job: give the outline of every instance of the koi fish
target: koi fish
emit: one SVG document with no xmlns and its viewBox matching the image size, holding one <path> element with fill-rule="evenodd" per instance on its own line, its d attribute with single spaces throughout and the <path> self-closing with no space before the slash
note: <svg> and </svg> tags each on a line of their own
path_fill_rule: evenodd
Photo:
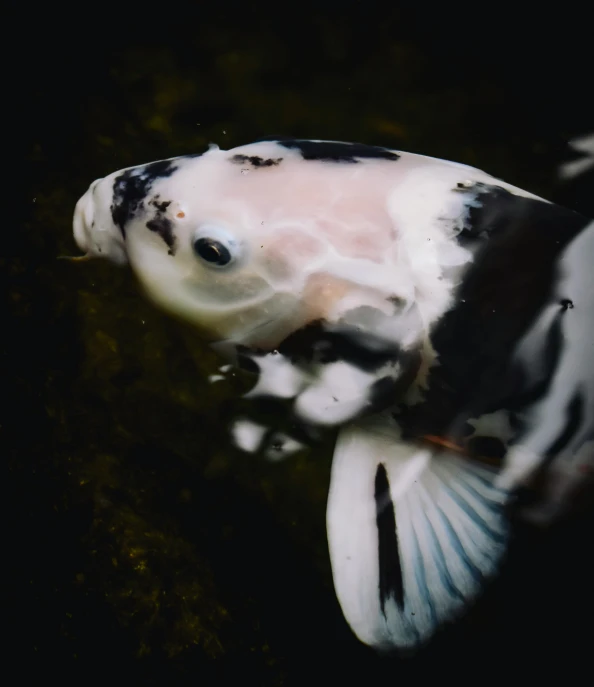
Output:
<svg viewBox="0 0 594 687">
<path fill-rule="evenodd" d="M 438 630 L 463 614 L 497 572 L 507 548 L 511 515 L 523 488 L 545 478 L 544 502 L 532 506 L 532 515 L 548 521 L 563 514 L 575 489 L 591 488 L 594 453 L 594 221 L 466 165 L 376 146 L 319 140 L 267 139 L 227 151 L 211 146 L 208 151 L 123 169 L 94 182 L 76 205 L 73 237 L 86 258 L 103 258 L 131 268 L 149 298 L 166 312 L 194 325 L 228 362 L 253 370 L 257 381 L 247 396 L 255 406 L 281 408 L 288 420 L 287 432 L 248 417 L 238 418 L 231 432 L 237 445 L 247 452 L 264 451 L 275 459 L 299 449 L 325 430 L 337 431 L 326 520 L 334 585 L 345 617 L 358 639 L 380 651 L 411 649 L 425 644 Z"/>
</svg>

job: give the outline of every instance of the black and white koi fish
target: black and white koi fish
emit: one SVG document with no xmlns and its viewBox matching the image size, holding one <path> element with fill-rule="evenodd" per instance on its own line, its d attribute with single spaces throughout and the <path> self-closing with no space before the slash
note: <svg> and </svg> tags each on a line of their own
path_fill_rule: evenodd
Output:
<svg viewBox="0 0 594 687">
<path fill-rule="evenodd" d="M 226 151 L 212 145 L 206 153 L 170 159 L 121 170 L 94 182 L 75 207 L 74 238 L 85 255 L 130 265 L 149 297 L 162 309 L 195 325 L 229 360 L 252 368 L 260 377 L 248 396 L 254 401 L 277 402 L 287 409 L 295 433 L 286 436 L 244 417 L 234 427 L 235 442 L 249 452 L 272 446 L 272 456 L 291 451 L 324 426 L 338 428 L 327 511 L 327 530 L 335 588 L 346 619 L 359 639 L 379 650 L 405 649 L 425 644 L 441 626 L 459 616 L 497 571 L 508 544 L 509 510 L 524 487 L 542 481 L 544 500 L 525 511 L 534 518 L 553 519 L 572 503 L 574 490 L 592 487 L 594 452 L 594 221 L 468 166 L 376 146 L 328 141 L 283 139 L 265 140 Z"/>
</svg>

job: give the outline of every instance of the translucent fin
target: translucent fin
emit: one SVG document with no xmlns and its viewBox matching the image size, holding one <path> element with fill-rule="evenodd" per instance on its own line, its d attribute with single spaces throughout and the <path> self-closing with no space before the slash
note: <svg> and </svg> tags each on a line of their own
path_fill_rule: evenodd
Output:
<svg viewBox="0 0 594 687">
<path fill-rule="evenodd" d="M 584 174 L 589 170 L 594 169 L 594 133 L 589 134 L 575 139 L 569 142 L 569 146 L 575 151 L 584 157 L 562 164 L 559 169 L 559 177 L 564 180 L 569 180 Z"/>
<path fill-rule="evenodd" d="M 344 428 L 339 436 L 334 456 L 327 512 L 328 537 L 335 589 L 345 617 L 360 640 L 379 650 L 409 649 L 428 641 L 441 625 L 456 618 L 481 591 L 489 577 L 495 574 L 506 548 L 507 523 L 503 509 L 508 493 L 493 487 L 495 473 L 490 468 L 472 463 L 452 452 L 402 441 L 397 427 L 387 419 L 382 424 L 366 422 Z"/>
</svg>

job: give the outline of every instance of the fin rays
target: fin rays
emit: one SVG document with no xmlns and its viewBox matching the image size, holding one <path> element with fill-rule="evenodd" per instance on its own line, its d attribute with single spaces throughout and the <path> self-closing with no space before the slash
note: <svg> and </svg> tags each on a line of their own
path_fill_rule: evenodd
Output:
<svg viewBox="0 0 594 687">
<path fill-rule="evenodd" d="M 343 430 L 337 444 L 328 509 L 328 535 L 336 591 L 347 620 L 360 639 L 378 649 L 412 648 L 429 640 L 443 624 L 455 620 L 481 592 L 487 581 L 496 571 L 505 552 L 508 530 L 505 512 L 507 493 L 492 486 L 497 473 L 488 468 L 471 463 L 452 453 L 439 450 L 422 457 L 420 448 L 400 440 L 396 433 L 377 432 L 362 425 Z"/>
</svg>

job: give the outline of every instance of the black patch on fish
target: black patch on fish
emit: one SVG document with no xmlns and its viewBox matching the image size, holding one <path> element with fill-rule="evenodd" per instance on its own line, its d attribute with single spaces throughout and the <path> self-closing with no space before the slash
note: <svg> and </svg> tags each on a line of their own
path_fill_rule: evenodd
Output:
<svg viewBox="0 0 594 687">
<path fill-rule="evenodd" d="M 376 522 L 378 533 L 379 596 L 382 613 L 386 616 L 385 609 L 386 602 L 392 597 L 401 610 L 404 606 L 404 589 L 401 563 L 399 554 L 398 537 L 394 505 L 391 498 L 388 476 L 385 466 L 380 463 L 377 468 L 375 479 L 375 490 L 374 494 L 376 509 Z"/>
<path fill-rule="evenodd" d="M 237 367 L 242 370 L 246 371 L 253 374 L 259 374 L 260 369 L 254 358 L 254 352 L 246 346 L 236 346 L 237 356 Z"/>
<path fill-rule="evenodd" d="M 379 159 L 395 161 L 399 159 L 399 155 L 385 148 L 363 144 L 355 143 L 324 141 L 315 141 L 299 139 L 278 140 L 279 145 L 289 149 L 295 149 L 300 152 L 304 160 L 313 161 L 325 161 L 343 163 L 359 163 L 361 159 Z"/>
<path fill-rule="evenodd" d="M 285 399 L 269 394 L 263 394 L 256 397 L 251 397 L 249 400 L 253 410 L 269 420 L 276 415 L 279 415 L 280 411 L 284 409 L 283 414 L 286 416 L 290 411 L 291 403 L 291 399 Z"/>
<path fill-rule="evenodd" d="M 168 254 L 172 256 L 176 254 L 176 238 L 173 231 L 174 225 L 173 221 L 165 215 L 167 208 L 171 205 L 172 201 L 160 201 L 158 194 L 148 203 L 157 209 L 154 218 L 146 222 L 146 227 L 151 231 L 158 234 L 169 248 Z"/>
<path fill-rule="evenodd" d="M 177 169 L 175 160 L 162 160 L 137 168 L 124 171 L 114 180 L 113 189 L 113 201 L 111 207 L 112 220 L 120 229 L 124 238 L 127 223 L 135 217 L 137 213 L 143 209 L 145 200 L 155 181 L 162 178 L 170 177 Z"/>
<path fill-rule="evenodd" d="M 513 410 L 517 413 L 546 393 L 559 360 L 563 344 L 559 317 L 575 315 L 562 309 L 549 331 L 536 376 L 517 362 L 516 354 L 519 343 L 548 305 L 557 302 L 558 262 L 564 250 L 589 224 L 590 220 L 563 207 L 535 199 L 516 196 L 493 186 L 480 194 L 481 207 L 471 210 L 468 230 L 472 236 L 486 237 L 480 244 L 456 291 L 453 305 L 434 326 L 430 339 L 440 364 L 431 368 L 423 402 L 408 409 L 399 419 L 407 436 L 423 434 L 448 435 L 468 419 L 501 409 Z"/>
<path fill-rule="evenodd" d="M 380 412 L 397 401 L 399 394 L 399 379 L 391 376 L 385 376 L 374 382 L 370 388 L 368 393 L 367 408 L 367 412 L 372 413 Z"/>
<path fill-rule="evenodd" d="M 291 422 L 287 431 L 287 435 L 299 442 L 308 445 L 312 445 L 323 440 L 328 430 L 326 428 L 314 425 L 299 418 L 294 415 L 291 415 Z"/>
<path fill-rule="evenodd" d="M 584 407 L 585 403 L 582 393 L 578 391 L 573 397 L 566 409 L 567 415 L 565 426 L 559 435 L 546 452 L 547 458 L 554 458 L 565 449 L 568 444 L 577 434 L 579 428 L 583 422 L 584 418 Z"/>
<path fill-rule="evenodd" d="M 242 165 L 249 164 L 253 167 L 258 168 L 275 166 L 279 165 L 283 158 L 279 158 L 273 159 L 274 158 L 265 159 L 258 156 L 249 156 L 237 154 L 231 158 L 231 162 Z"/>
<path fill-rule="evenodd" d="M 565 310 L 572 309 L 574 308 L 574 304 L 572 300 L 568 299 L 563 299 L 559 302 L 564 311 Z"/>
<path fill-rule="evenodd" d="M 501 460 L 506 456 L 507 449 L 503 441 L 499 438 L 486 436 L 481 436 L 477 437 L 472 437 L 468 442 L 468 449 L 471 454 L 478 457 L 495 459 L 496 460 Z"/>
<path fill-rule="evenodd" d="M 397 345 L 352 328 L 345 327 L 340 330 L 330 330 L 323 321 L 319 320 L 311 323 L 293 333 L 282 342 L 278 348 L 279 352 L 295 362 L 315 362 L 325 364 L 339 361 L 343 361 L 365 371 L 372 371 L 389 362 L 394 362 L 399 359 L 401 352 Z"/>
<path fill-rule="evenodd" d="M 151 231 L 157 233 L 163 240 L 169 248 L 168 254 L 172 256 L 175 255 L 175 247 L 176 239 L 173 230 L 173 223 L 169 218 L 159 215 L 146 223 L 146 227 Z"/>
<path fill-rule="evenodd" d="M 157 208 L 158 212 L 164 213 L 170 205 L 171 205 L 172 201 L 159 201 L 159 196 L 157 195 L 151 200 L 150 204 Z"/>
<path fill-rule="evenodd" d="M 397 376 L 386 375 L 373 383 L 370 387 L 368 392 L 367 413 L 377 413 L 398 402 L 413 383 L 417 375 L 421 362 L 421 354 L 417 351 L 406 351 L 400 356 L 398 362 L 399 366 Z"/>
<path fill-rule="evenodd" d="M 505 211 L 506 204 L 512 207 L 519 197 L 502 187 L 480 183 L 475 183 L 469 190 L 472 200 L 468 210 L 468 215 L 466 226 L 458 235 L 458 240 L 464 245 L 479 239 L 487 240 L 501 231 L 506 229 L 509 215 Z"/>
</svg>

